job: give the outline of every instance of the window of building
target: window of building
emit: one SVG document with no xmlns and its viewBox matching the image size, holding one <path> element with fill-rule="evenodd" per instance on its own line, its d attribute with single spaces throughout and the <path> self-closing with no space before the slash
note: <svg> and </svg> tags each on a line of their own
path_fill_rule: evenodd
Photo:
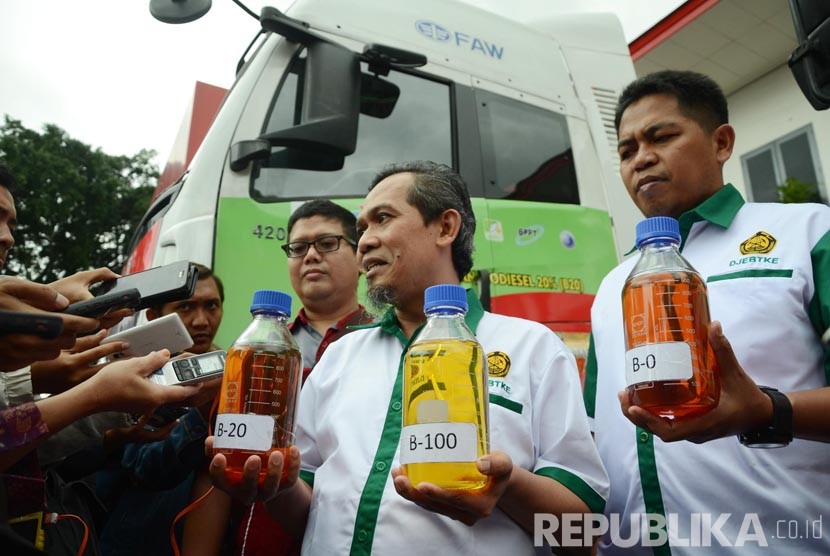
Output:
<svg viewBox="0 0 830 556">
<path fill-rule="evenodd" d="M 826 202 L 822 176 L 813 133 L 812 126 L 808 125 L 747 154 L 742 157 L 743 174 L 748 185 L 747 190 L 753 202 L 780 202 L 781 197 L 778 187 L 784 185 L 790 177 L 807 186 L 806 196 L 814 195 L 814 199 L 804 199 Z"/>
</svg>

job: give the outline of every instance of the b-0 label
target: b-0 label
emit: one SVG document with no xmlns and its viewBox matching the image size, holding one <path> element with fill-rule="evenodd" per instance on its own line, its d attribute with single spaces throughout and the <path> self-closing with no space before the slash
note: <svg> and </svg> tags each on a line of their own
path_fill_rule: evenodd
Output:
<svg viewBox="0 0 830 556">
<path fill-rule="evenodd" d="M 693 375 L 691 348 L 686 342 L 664 342 L 640 346 L 626 351 L 626 385 L 631 386 L 643 382 L 689 380 Z"/>
<path fill-rule="evenodd" d="M 428 423 L 403 426 L 401 438 L 400 460 L 402 464 L 445 462 L 474 462 L 477 458 L 477 431 L 474 423 Z"/>
<path fill-rule="evenodd" d="M 269 415 L 237 414 L 226 413 L 217 415 L 214 431 L 214 449 L 232 449 L 258 451 L 269 451 L 272 446 L 275 422 L 274 417 Z"/>
</svg>

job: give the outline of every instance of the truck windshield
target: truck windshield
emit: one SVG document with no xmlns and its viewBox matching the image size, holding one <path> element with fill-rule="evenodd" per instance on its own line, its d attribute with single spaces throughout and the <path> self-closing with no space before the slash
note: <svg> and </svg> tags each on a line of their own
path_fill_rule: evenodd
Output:
<svg viewBox="0 0 830 556">
<path fill-rule="evenodd" d="M 392 112 L 386 119 L 360 114 L 356 152 L 347 157 L 341 169 L 330 171 L 324 169 L 304 170 L 258 166 L 254 169 L 250 197 L 260 202 L 275 202 L 295 199 L 364 197 L 373 177 L 381 167 L 388 163 L 415 160 L 430 160 L 452 166 L 452 128 L 450 88 L 448 84 L 393 70 L 385 79 L 400 87 L 400 96 Z M 273 104 L 263 132 L 278 131 L 298 124 L 301 111 L 302 94 L 297 92 L 303 75 L 305 57 L 297 56 L 287 74 Z M 364 63 L 361 71 L 368 71 Z"/>
</svg>

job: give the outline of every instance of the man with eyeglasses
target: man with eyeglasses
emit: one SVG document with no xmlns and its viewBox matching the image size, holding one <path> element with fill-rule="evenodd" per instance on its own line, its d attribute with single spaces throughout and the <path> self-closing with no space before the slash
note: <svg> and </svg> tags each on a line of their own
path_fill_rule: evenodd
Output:
<svg viewBox="0 0 830 556">
<path fill-rule="evenodd" d="M 360 273 L 356 256 L 356 217 L 348 210 L 328 200 L 313 200 L 302 205 L 288 218 L 288 243 L 282 246 L 288 258 L 288 268 L 292 287 L 303 304 L 296 318 L 289 326 L 302 354 L 305 380 L 314 365 L 331 342 L 349 332 L 349 326 L 371 323 L 373 319 L 358 303 L 357 289 Z"/>
</svg>

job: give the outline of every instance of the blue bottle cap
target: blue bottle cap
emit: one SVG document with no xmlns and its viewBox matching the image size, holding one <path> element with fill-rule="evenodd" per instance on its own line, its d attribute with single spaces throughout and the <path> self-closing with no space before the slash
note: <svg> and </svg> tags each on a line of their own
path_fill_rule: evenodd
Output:
<svg viewBox="0 0 830 556">
<path fill-rule="evenodd" d="M 425 290 L 424 299 L 424 311 L 426 312 L 437 307 L 454 307 L 462 310 L 466 312 L 468 308 L 466 291 L 464 287 L 452 284 L 443 284 L 429 287 Z"/>
<path fill-rule="evenodd" d="M 254 294 L 250 310 L 252 313 L 256 311 L 271 311 L 282 314 L 286 316 L 290 316 L 291 312 L 292 299 L 290 295 L 276 290 L 256 290 Z"/>
<path fill-rule="evenodd" d="M 640 221 L 636 226 L 636 243 L 637 249 L 648 240 L 660 237 L 670 239 L 679 243 L 681 239 L 678 219 L 670 217 L 653 217 Z"/>
</svg>

